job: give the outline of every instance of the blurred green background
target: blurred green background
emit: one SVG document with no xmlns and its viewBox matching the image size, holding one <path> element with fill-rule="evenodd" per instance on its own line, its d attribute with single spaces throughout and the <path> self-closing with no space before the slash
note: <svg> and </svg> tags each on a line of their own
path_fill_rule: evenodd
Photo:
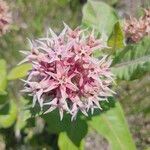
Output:
<svg viewBox="0 0 150 150">
<path fill-rule="evenodd" d="M 47 29 L 50 27 L 55 31 L 58 32 L 63 28 L 63 21 L 67 23 L 70 26 L 74 28 L 81 24 L 82 18 L 82 8 L 86 1 L 87 0 L 5 0 L 7 1 L 13 16 L 13 22 L 10 31 L 6 34 L 0 37 L 0 58 L 6 59 L 7 65 L 7 69 L 8 71 L 18 63 L 24 57 L 18 52 L 21 50 L 28 49 L 27 38 L 33 39 L 41 37 L 46 34 Z M 8 98 L 12 98 L 17 104 L 16 112 L 19 112 L 17 118 L 17 126 L 16 124 L 7 129 L 0 129 L 0 150 L 8 149 L 19 150 L 27 150 L 33 149 L 37 150 L 44 149 L 42 150 L 57 148 L 57 135 L 49 135 L 46 127 L 44 128 L 45 123 L 42 119 L 37 117 L 34 121 L 29 119 L 26 123 L 22 118 L 22 116 L 27 117 L 29 112 L 25 112 L 25 114 L 21 114 L 21 107 L 27 102 L 22 98 L 20 101 L 20 93 L 18 92 L 22 87 L 22 83 L 21 86 L 17 79 L 17 81 L 11 81 L 8 88 L 11 92 Z M 118 96 L 125 112 L 131 131 L 131 133 L 135 141 L 137 148 L 140 150 L 146 149 L 150 144 L 150 118 L 149 114 L 150 110 L 150 74 L 146 74 L 145 76 L 137 80 L 130 82 L 125 81 L 120 83 L 118 87 Z M 114 7 L 120 16 L 121 17 L 132 14 L 134 15 L 138 15 L 141 6 L 147 7 L 150 3 L 149 0 L 107 0 L 105 2 Z M 87 135 L 85 143 L 85 149 L 88 150 L 94 149 L 95 150 L 99 150 L 110 149 L 107 141 L 96 133 L 92 133 Z M 0 99 L 2 101 L 7 97 L 1 96 Z M 0 110 L 2 109 L 0 106 Z"/>
</svg>

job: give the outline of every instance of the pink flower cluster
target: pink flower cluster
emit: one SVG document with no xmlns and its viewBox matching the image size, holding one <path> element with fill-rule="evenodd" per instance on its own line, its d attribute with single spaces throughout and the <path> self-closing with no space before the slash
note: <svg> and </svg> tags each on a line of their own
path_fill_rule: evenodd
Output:
<svg viewBox="0 0 150 150">
<path fill-rule="evenodd" d="M 65 24 L 65 26 L 63 30 L 58 36 L 50 29 L 51 36 L 43 38 L 30 42 L 31 48 L 31 52 L 21 51 L 28 56 L 20 63 L 23 63 L 27 61 L 32 63 L 33 68 L 29 73 L 26 81 L 25 81 L 25 89 L 22 91 L 29 93 L 33 98 L 33 107 L 37 101 L 42 109 L 46 104 L 49 108 L 45 113 L 50 112 L 57 108 L 59 109 L 61 120 L 63 117 L 63 113 L 64 111 L 71 114 L 73 119 L 75 118 L 79 110 L 87 116 L 87 113 L 90 108 L 93 113 L 94 108 L 102 109 L 99 102 L 105 100 L 114 93 L 110 88 L 113 81 L 113 75 L 110 70 L 111 60 L 108 59 L 107 56 L 102 56 L 98 59 L 93 57 L 93 52 L 96 50 L 100 50 L 107 47 L 106 42 L 101 39 L 96 39 L 94 36 L 94 32 L 90 33 L 90 35 L 87 35 L 85 30 L 77 29 L 73 30 Z"/>
<path fill-rule="evenodd" d="M 5 34 L 8 29 L 12 19 L 11 18 L 11 14 L 9 12 L 9 8 L 6 2 L 2 0 L 0 0 L 0 36 L 4 34 Z"/>
<path fill-rule="evenodd" d="M 148 9 L 144 9 L 144 16 L 141 17 L 137 20 L 136 18 L 130 17 L 131 18 L 125 21 L 124 29 L 127 40 L 128 39 L 133 42 L 135 42 L 135 43 L 140 41 L 144 36 L 150 36 L 150 8 Z"/>
</svg>

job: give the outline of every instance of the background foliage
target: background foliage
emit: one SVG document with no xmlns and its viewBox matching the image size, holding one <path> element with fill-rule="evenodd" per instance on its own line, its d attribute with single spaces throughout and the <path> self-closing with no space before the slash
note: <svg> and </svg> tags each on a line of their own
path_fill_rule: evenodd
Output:
<svg viewBox="0 0 150 150">
<path fill-rule="evenodd" d="M 98 149 L 126 150 L 143 149 L 147 149 L 150 143 L 148 129 L 149 131 L 149 116 L 150 80 L 149 76 L 150 68 L 150 38 L 146 36 L 143 40 L 136 44 L 127 44 L 122 29 L 122 19 L 123 15 L 120 15 L 120 11 L 122 14 L 125 6 L 118 0 L 112 0 L 103 2 L 99 0 L 99 1 L 90 0 L 87 2 L 84 0 L 39 0 L 35 2 L 34 0 L 7 0 L 13 14 L 13 23 L 10 32 L 0 38 L 0 149 L 33 149 L 37 150 L 46 149 L 74 150 L 91 149 L 96 149 L 96 147 L 87 147 L 88 144 L 87 139 L 93 131 L 95 135 L 99 134 L 103 139 L 107 146 L 103 146 L 99 145 Z M 70 122 L 70 116 L 66 115 L 62 121 L 59 120 L 59 116 L 57 110 L 47 115 L 42 115 L 38 108 L 31 109 L 31 98 L 24 95 L 18 91 L 23 88 L 19 79 L 25 77 L 27 72 L 31 68 L 30 64 L 24 64 L 17 67 L 17 63 L 22 59 L 22 57 L 18 50 L 28 49 L 26 37 L 29 37 L 30 39 L 43 36 L 49 26 L 53 28 L 57 33 L 63 26 L 62 20 L 72 27 L 75 27 L 80 24 L 84 27 L 93 28 L 100 34 L 105 34 L 108 38 L 108 44 L 111 48 L 103 52 L 105 52 L 113 57 L 112 70 L 116 76 L 117 87 L 115 87 L 117 94 L 114 99 L 111 97 L 108 102 L 101 103 L 103 110 L 102 112 L 96 111 L 93 116 L 85 117 L 80 114 L 76 121 Z M 148 2 L 144 2 L 144 6 L 148 7 Z M 130 128 L 129 128 L 126 120 L 127 118 Z M 96 54 L 98 58 L 99 53 Z M 122 107 L 124 108 L 125 112 L 123 111 Z M 127 117 L 125 118 L 125 113 Z"/>
</svg>

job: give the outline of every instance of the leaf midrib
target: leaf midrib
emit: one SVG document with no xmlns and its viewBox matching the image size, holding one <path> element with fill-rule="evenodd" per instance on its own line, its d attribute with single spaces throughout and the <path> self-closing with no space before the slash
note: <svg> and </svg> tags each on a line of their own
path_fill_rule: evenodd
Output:
<svg viewBox="0 0 150 150">
<path fill-rule="evenodd" d="M 122 67 L 127 65 L 131 65 L 139 63 L 142 63 L 150 61 L 150 55 L 146 56 L 145 56 L 138 58 L 136 58 L 136 59 L 125 62 L 118 64 L 117 64 L 112 67 Z"/>
<path fill-rule="evenodd" d="M 111 131 L 118 142 L 121 148 L 121 150 L 125 149 L 124 148 L 124 147 L 121 142 L 117 135 L 114 131 L 112 127 L 107 118 L 103 115 L 104 116 L 101 116 L 105 123 L 107 123 L 108 126 Z"/>
</svg>

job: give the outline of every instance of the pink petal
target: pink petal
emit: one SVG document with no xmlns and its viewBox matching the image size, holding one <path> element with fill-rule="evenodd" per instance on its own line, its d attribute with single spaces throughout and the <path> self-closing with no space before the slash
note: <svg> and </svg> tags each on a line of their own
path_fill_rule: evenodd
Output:
<svg viewBox="0 0 150 150">
<path fill-rule="evenodd" d="M 73 91 L 77 91 L 78 90 L 77 86 L 76 86 L 72 83 L 68 82 L 70 83 L 65 84 L 67 85 L 65 86 Z"/>
</svg>

